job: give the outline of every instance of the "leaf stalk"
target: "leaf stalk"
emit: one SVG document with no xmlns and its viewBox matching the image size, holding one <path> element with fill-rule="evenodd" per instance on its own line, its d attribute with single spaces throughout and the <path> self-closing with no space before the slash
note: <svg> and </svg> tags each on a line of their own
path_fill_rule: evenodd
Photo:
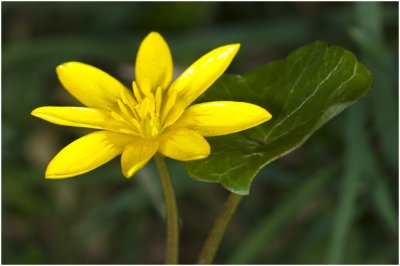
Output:
<svg viewBox="0 0 400 266">
<path fill-rule="evenodd" d="M 231 220 L 231 219 L 243 197 L 243 196 L 234 193 L 230 193 L 225 203 L 219 216 L 215 222 L 212 229 L 209 234 L 205 242 L 198 258 L 198 264 L 211 264 L 213 260 L 218 249 L 225 232 Z"/>
</svg>

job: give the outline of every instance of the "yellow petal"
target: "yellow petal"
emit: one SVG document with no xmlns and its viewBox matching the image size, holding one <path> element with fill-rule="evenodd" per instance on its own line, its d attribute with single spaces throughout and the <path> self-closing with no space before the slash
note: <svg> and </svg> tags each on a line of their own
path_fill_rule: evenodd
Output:
<svg viewBox="0 0 400 266">
<path fill-rule="evenodd" d="M 164 126 L 169 126 L 175 122 L 185 109 L 189 105 L 212 85 L 224 72 L 227 69 L 240 47 L 240 44 L 232 44 L 230 45 L 226 45 L 215 49 L 203 56 L 194 63 L 177 78 L 171 86 L 171 89 L 176 90 L 177 94 L 177 101 L 173 109 L 169 113 Z"/>
<path fill-rule="evenodd" d="M 151 33 L 147 35 L 141 44 L 137 55 L 135 69 L 135 77 L 140 89 L 148 87 L 148 80 L 153 90 L 154 90 L 158 87 L 165 89 L 171 82 L 173 74 L 173 66 L 171 54 L 168 45 L 160 34 L 152 31 Z"/>
<path fill-rule="evenodd" d="M 215 102 L 208 102 L 194 105 L 185 110 L 182 115 L 173 127 L 187 127 L 195 131 L 204 136 L 216 136 L 229 134 L 241 131 L 258 125 L 272 118 L 270 113 L 264 109 L 256 105 L 248 103 L 228 101 L 217 101 Z"/>
<path fill-rule="evenodd" d="M 124 150 L 122 154 L 121 162 L 123 173 L 125 177 L 130 177 L 143 167 L 152 157 L 157 151 L 158 147 L 158 142 L 153 140 L 141 138 L 137 138 L 127 146 Z"/>
<path fill-rule="evenodd" d="M 210 153 L 210 147 L 208 143 L 202 136 L 195 132 L 191 130 L 184 128 L 177 129 L 168 131 L 161 136 L 159 151 L 166 156 L 174 159 L 184 161 L 200 159 L 207 157 Z"/>
<path fill-rule="evenodd" d="M 241 44 L 233 44 L 231 45 L 226 45 L 215 49 L 203 56 L 194 63 L 179 76 L 171 86 L 177 90 L 179 101 L 185 102 L 186 106 L 191 103 L 214 83 L 223 73 L 227 69 L 237 52 Z"/>
<path fill-rule="evenodd" d="M 120 134 L 107 131 L 98 131 L 84 136 L 74 141 L 59 152 L 52 160 L 49 164 L 46 171 L 46 178 L 64 178 L 79 175 L 90 171 L 108 162 L 121 153 L 125 146 L 132 141 L 133 137 L 129 135 Z"/>
<path fill-rule="evenodd" d="M 85 64 L 77 62 L 70 62 L 59 65 L 56 69 L 59 79 L 63 86 L 77 99 L 82 103 L 89 107 L 105 109 L 110 109 L 115 105 L 121 94 L 120 90 L 128 90 L 119 81 L 101 70 L 95 67 Z"/>
<path fill-rule="evenodd" d="M 46 106 L 44 107 L 39 107 L 32 111 L 32 115 L 47 121 L 57 124 L 67 126 L 82 127 L 100 129 L 109 129 L 113 127 L 116 123 L 112 117 L 111 118 L 110 112 L 99 109 L 94 108 L 76 107 L 60 107 Z"/>
</svg>

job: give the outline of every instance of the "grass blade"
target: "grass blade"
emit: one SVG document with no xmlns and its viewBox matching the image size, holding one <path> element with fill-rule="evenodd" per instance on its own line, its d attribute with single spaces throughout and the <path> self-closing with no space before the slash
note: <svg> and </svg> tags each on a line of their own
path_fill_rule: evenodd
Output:
<svg viewBox="0 0 400 266">
<path fill-rule="evenodd" d="M 240 247 L 236 251 L 232 253 L 232 258 L 226 263 L 233 264 L 250 263 L 253 258 L 257 255 L 261 248 L 268 244 L 279 232 L 296 212 L 320 189 L 335 172 L 337 168 L 336 163 L 328 167 L 324 167 L 320 172 L 315 175 L 310 177 L 309 181 L 299 188 L 295 194 L 272 212 L 267 214 L 252 233 L 245 240 L 241 242 Z"/>
</svg>

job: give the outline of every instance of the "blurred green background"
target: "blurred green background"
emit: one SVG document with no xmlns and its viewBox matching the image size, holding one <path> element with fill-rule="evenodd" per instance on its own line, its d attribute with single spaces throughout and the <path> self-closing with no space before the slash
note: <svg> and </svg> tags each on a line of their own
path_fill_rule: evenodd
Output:
<svg viewBox="0 0 400 266">
<path fill-rule="evenodd" d="M 138 46 L 143 37 L 152 30 L 160 31 L 170 45 L 177 74 L 204 53 L 222 44 L 240 42 L 242 47 L 228 72 L 244 73 L 271 60 L 283 58 L 292 50 L 319 39 L 350 49 L 374 74 L 374 86 L 365 98 L 322 128 L 301 148 L 263 169 L 255 179 L 250 194 L 239 207 L 217 255 L 215 263 L 284 264 L 315 263 L 398 264 L 398 12 L 398 2 L 288 3 L 221 3 L 217 2 L 123 3 L 32 3 L 2 2 L 2 262 L 16 264 L 163 263 L 165 229 L 162 194 L 154 163 L 150 164 L 129 181 L 122 177 L 118 158 L 88 174 L 65 180 L 44 180 L 44 173 L 47 163 L 63 146 L 89 131 L 82 129 L 57 126 L 30 116 L 31 109 L 46 105 L 73 105 L 77 103 L 60 85 L 55 74 L 55 67 L 63 62 L 75 60 L 92 64 L 112 74 L 129 86 L 133 76 L 133 64 Z M 194 263 L 202 243 L 227 195 L 218 184 L 199 183 L 188 177 L 182 164 L 169 160 L 176 189 L 181 217 L 181 263 Z"/>
</svg>

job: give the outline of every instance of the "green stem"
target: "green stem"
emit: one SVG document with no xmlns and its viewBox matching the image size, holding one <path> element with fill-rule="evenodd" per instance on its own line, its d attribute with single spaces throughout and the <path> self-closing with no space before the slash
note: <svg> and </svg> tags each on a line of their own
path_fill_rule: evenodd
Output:
<svg viewBox="0 0 400 266">
<path fill-rule="evenodd" d="M 217 251 L 221 241 L 227 228 L 234 213 L 237 207 L 241 201 L 243 197 L 239 195 L 234 193 L 230 193 L 230 194 L 222 209 L 222 210 L 207 238 L 200 253 L 198 260 L 198 264 L 211 264 Z"/>
<path fill-rule="evenodd" d="M 177 206 L 176 202 L 175 195 L 167 165 L 163 155 L 159 154 L 155 154 L 155 159 L 159 172 L 161 179 L 162 185 L 164 192 L 165 203 L 166 207 L 167 227 L 166 252 L 165 264 L 178 264 L 179 240 L 179 222 Z"/>
</svg>

